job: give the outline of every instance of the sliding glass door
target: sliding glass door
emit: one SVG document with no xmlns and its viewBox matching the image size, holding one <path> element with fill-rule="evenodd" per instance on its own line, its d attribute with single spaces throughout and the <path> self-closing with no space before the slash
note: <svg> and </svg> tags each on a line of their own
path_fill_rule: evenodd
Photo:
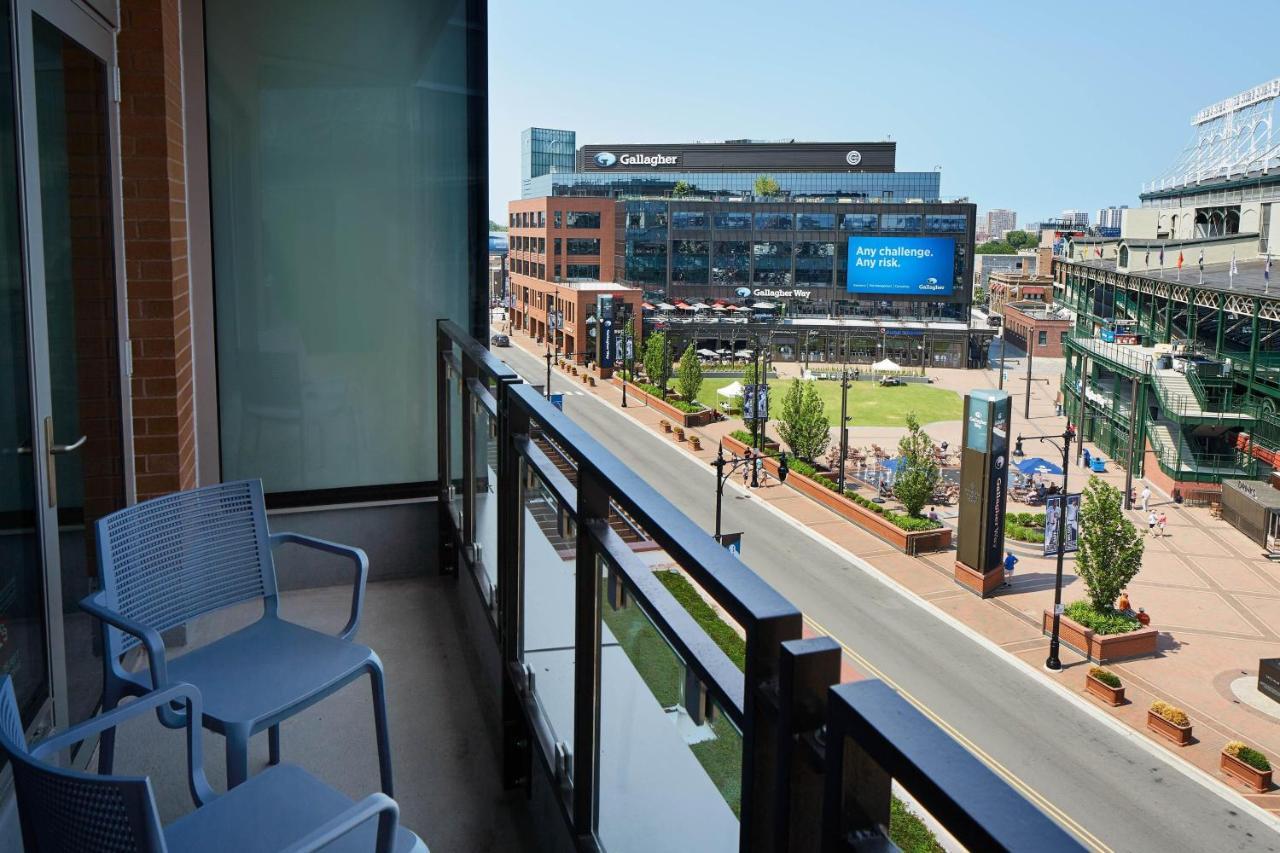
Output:
<svg viewBox="0 0 1280 853">
<path fill-rule="evenodd" d="M 66 726 L 92 715 L 99 702 L 102 661 L 94 623 L 78 609 L 78 601 L 98 587 L 93 526 L 98 518 L 126 504 L 131 475 L 122 363 L 123 328 L 118 235 L 113 49 L 112 33 L 77 5 L 61 0 L 16 0 L 5 6 L 9 83 L 0 100 L 0 155 L 3 159 L 0 239 L 6 243 L 0 265 L 0 303 L 5 311 L 0 352 L 6 374 L 0 378 L 0 410 L 11 412 L 0 428 L 7 454 L 0 456 L 5 543 L 0 544 L 0 583 L 12 588 L 13 617 L 0 596 L 0 619 L 16 625 L 25 614 L 21 636 L 27 642 L 9 652 L 0 623 L 0 661 L 23 693 L 25 724 Z"/>
</svg>

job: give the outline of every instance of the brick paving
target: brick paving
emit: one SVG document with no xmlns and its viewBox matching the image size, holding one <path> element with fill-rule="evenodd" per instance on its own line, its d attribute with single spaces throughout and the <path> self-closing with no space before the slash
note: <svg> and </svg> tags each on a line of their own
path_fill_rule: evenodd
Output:
<svg viewBox="0 0 1280 853">
<path fill-rule="evenodd" d="M 1167 537 L 1147 537 L 1143 569 L 1128 588 L 1133 607 L 1144 607 L 1161 633 L 1156 657 L 1107 665 L 1125 682 L 1127 703 L 1118 708 L 1094 705 L 1273 813 L 1280 813 L 1280 792 L 1254 795 L 1219 771 L 1219 752 L 1229 739 L 1243 740 L 1280 762 L 1280 703 L 1275 703 L 1275 717 L 1239 701 L 1230 687 L 1238 678 L 1256 681 L 1258 659 L 1280 655 L 1280 564 L 1273 565 L 1258 546 L 1207 509 L 1179 506 L 1153 486 L 1151 506 L 1168 513 Z M 984 601 L 955 584 L 952 573 L 954 551 L 911 558 L 772 479 L 756 496 L 846 550 L 861 557 L 881 573 L 1029 664 L 1042 667 L 1049 641 L 1040 632 L 1040 613 L 1052 606 L 1055 563 L 1029 545 L 1011 544 L 1021 560 L 1011 589 Z M 1031 419 L 1023 419 L 1025 379 L 1013 377 L 1005 385 L 1014 397 L 1013 432 L 1028 435 L 1061 434 L 1066 420 L 1054 415 L 1055 382 L 1032 382 Z M 1193 722 L 1195 743 L 1178 749 L 1145 729 L 1146 710 L 1157 697 L 1184 708 Z M 936 386 L 962 392 L 977 387 L 995 387 L 994 371 L 929 370 Z M 1083 680 L 1089 663 L 1064 645 L 1060 674 L 1041 673 L 1084 695 Z M 720 438 L 743 425 L 735 419 L 688 431 L 702 437 L 702 449 L 694 453 L 686 441 L 684 449 L 709 462 Z M 851 428 L 851 446 L 877 443 L 888 449 L 896 444 L 899 428 Z M 1069 556 L 1064 569 L 1064 603 L 1083 597 L 1084 592 Z M 635 420 L 660 434 L 661 415 L 643 405 L 624 409 Z M 960 421 L 925 425 L 936 441 L 959 442 Z M 580 388 L 618 406 L 622 391 L 607 382 Z M 1068 473 L 1071 491 L 1078 491 L 1087 472 L 1073 460 Z M 1102 479 L 1123 489 L 1125 472 L 1110 463 Z M 511 342 L 539 357 L 544 353 L 525 335 L 513 334 Z M 1026 453 L 1054 458 L 1054 448 L 1027 442 Z M 1136 509 L 1129 516 L 1143 530 L 1146 517 Z M 941 508 L 944 519 L 954 522 L 953 508 Z M 1011 503 L 1010 511 L 1033 509 Z"/>
</svg>

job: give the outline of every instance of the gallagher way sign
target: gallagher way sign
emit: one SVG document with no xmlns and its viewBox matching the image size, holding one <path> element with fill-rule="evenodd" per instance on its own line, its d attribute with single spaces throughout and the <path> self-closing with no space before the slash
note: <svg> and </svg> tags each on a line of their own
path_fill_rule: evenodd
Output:
<svg viewBox="0 0 1280 853">
<path fill-rule="evenodd" d="M 953 239 L 909 237 L 850 237 L 848 249 L 847 290 L 852 293 L 899 295 L 948 296 L 953 293 L 955 243 Z"/>
</svg>

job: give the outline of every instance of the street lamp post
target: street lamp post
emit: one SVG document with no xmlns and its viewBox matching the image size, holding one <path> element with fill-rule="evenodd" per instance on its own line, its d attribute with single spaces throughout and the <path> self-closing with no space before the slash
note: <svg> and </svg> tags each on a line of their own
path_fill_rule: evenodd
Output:
<svg viewBox="0 0 1280 853">
<path fill-rule="evenodd" d="M 749 448 L 743 457 L 733 456 L 726 459 L 722 442 L 718 448 L 716 458 L 709 463 L 716 471 L 716 501 L 714 538 L 717 542 L 721 541 L 722 502 L 724 484 L 733 473 L 744 465 L 751 465 L 752 479 L 752 487 L 756 487 L 755 476 L 757 458 L 762 457 L 762 453 L 755 453 Z M 778 482 L 784 482 L 789 472 L 785 450 L 779 457 Z"/>
<path fill-rule="evenodd" d="M 1059 516 L 1057 530 L 1058 541 L 1052 631 L 1048 657 L 1045 663 L 1047 669 L 1057 671 L 1061 669 L 1059 654 L 1060 644 L 1060 621 L 1062 609 L 1061 605 L 1066 538 L 1066 518 L 1070 448 L 1076 432 L 1069 423 L 1060 438 L 1063 443 L 1059 446 L 1055 440 L 1056 436 L 1034 436 L 1029 438 L 1042 442 L 1047 442 L 1061 450 L 1062 454 L 1063 482 L 1062 498 L 1059 504 Z M 1020 455 L 1023 436 L 1019 435 L 1016 440 L 1016 454 Z"/>
<path fill-rule="evenodd" d="M 628 381 L 632 376 L 634 356 L 633 331 L 628 324 L 627 333 L 622 337 L 624 373 L 622 384 L 622 398 L 621 407 L 628 407 L 627 391 Z"/>
<path fill-rule="evenodd" d="M 848 445 L 848 423 L 850 419 L 847 412 L 848 406 L 849 372 L 846 364 L 842 372 L 841 384 L 842 398 L 841 402 L 840 441 L 839 484 L 842 495 L 844 491 L 846 479 L 846 461 Z"/>
<path fill-rule="evenodd" d="M 1031 333 L 1030 329 L 1027 333 L 1027 361 L 1026 384 L 1026 397 L 1024 403 L 1024 420 L 1029 420 L 1029 415 L 1031 396 L 1032 368 L 1033 357 L 1031 337 Z"/>
</svg>

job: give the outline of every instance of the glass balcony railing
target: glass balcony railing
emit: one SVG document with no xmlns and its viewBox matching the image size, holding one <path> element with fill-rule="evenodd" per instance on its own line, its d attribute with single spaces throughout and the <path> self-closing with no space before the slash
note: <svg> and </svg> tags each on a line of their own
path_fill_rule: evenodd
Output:
<svg viewBox="0 0 1280 853">
<path fill-rule="evenodd" d="M 876 680 L 839 685 L 842 648 L 829 637 L 802 638 L 802 613 L 451 321 L 438 322 L 437 379 L 442 563 L 471 578 L 494 641 L 479 657 L 500 658 L 500 750 L 506 783 L 550 791 L 567 837 L 581 850 L 639 850 L 887 849 L 894 781 L 948 834 L 971 849 L 1080 850 L 1077 842 L 896 693 Z"/>
</svg>

